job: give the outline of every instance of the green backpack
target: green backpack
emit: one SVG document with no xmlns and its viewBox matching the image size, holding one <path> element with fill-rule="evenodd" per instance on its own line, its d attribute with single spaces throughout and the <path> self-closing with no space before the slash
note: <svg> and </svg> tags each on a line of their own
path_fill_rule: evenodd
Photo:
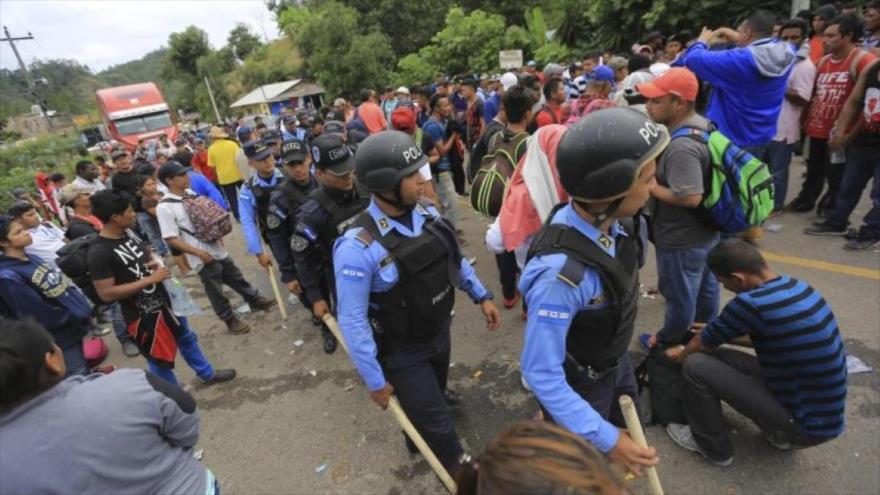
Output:
<svg viewBox="0 0 880 495">
<path fill-rule="evenodd" d="M 509 181 L 517 165 L 516 157 L 522 154 L 517 152 L 521 146 L 525 146 L 525 141 L 530 135 L 526 132 L 521 132 L 511 136 L 500 130 L 491 138 L 487 154 L 483 157 L 480 167 L 475 175 L 471 185 L 470 196 L 471 204 L 475 211 L 490 217 L 495 217 L 499 214 Z"/>
<path fill-rule="evenodd" d="M 772 175 L 768 165 L 732 142 L 719 131 L 709 131 L 693 127 L 681 127 L 671 134 L 671 138 L 688 137 L 695 139 L 707 145 L 711 158 L 710 171 L 704 178 L 704 191 L 701 206 L 702 211 L 696 211 L 698 217 L 709 221 L 722 232 L 734 234 L 759 225 L 769 216 L 774 206 L 774 192 Z"/>
</svg>

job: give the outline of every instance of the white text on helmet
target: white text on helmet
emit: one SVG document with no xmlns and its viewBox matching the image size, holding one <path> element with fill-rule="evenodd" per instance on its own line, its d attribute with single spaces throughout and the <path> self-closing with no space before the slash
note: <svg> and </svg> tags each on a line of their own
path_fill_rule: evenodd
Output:
<svg viewBox="0 0 880 495">
<path fill-rule="evenodd" d="M 659 127 L 654 123 L 650 121 L 646 121 L 643 127 L 639 129 L 639 133 L 643 138 L 649 146 L 651 143 L 651 138 L 655 138 L 659 135 L 660 131 Z"/>
</svg>

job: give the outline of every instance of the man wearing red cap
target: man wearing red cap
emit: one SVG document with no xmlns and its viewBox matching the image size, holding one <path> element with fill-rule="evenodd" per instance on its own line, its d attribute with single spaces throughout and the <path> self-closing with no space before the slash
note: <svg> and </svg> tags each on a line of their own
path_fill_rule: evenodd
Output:
<svg viewBox="0 0 880 495">
<path fill-rule="evenodd" d="M 657 162 L 656 185 L 650 190 L 653 201 L 652 213 L 658 273 L 658 285 L 666 303 L 664 325 L 656 335 L 642 334 L 639 341 L 646 348 L 659 343 L 665 347 L 682 343 L 692 323 L 710 321 L 718 313 L 720 293 L 718 283 L 706 266 L 706 258 L 719 239 L 719 230 L 709 228 L 694 215 L 692 209 L 699 208 L 703 194 L 704 174 L 708 173 L 710 164 L 709 150 L 702 140 L 685 137 L 672 140 Z M 695 112 L 695 102 L 699 85 L 695 75 L 686 68 L 673 68 L 654 80 L 637 86 L 639 93 L 648 99 L 647 111 L 654 120 L 668 127 L 671 137 L 679 128 L 690 127 L 708 130 L 709 122 Z"/>
</svg>

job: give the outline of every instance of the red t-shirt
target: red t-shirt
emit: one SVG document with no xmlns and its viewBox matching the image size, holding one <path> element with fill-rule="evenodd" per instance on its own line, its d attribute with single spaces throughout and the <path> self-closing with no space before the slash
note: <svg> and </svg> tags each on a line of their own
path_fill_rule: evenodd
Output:
<svg viewBox="0 0 880 495">
<path fill-rule="evenodd" d="M 207 149 L 202 151 L 196 151 L 191 161 L 191 164 L 195 170 L 203 175 L 213 183 L 217 183 L 218 179 L 217 180 L 216 170 L 212 167 L 208 166 L 207 161 Z"/>
<path fill-rule="evenodd" d="M 818 139 L 828 139 L 833 125 L 844 103 L 854 88 L 855 80 L 850 74 L 850 68 L 854 59 L 861 50 L 855 47 L 843 60 L 835 60 L 829 57 L 818 65 L 814 94 L 806 118 L 805 131 L 810 137 Z M 877 58 L 869 53 L 865 53 L 859 60 L 856 67 L 856 78 L 865 67 Z"/>
<path fill-rule="evenodd" d="M 554 106 L 547 104 L 537 114 L 535 118 L 536 127 L 540 128 L 547 125 L 554 124 L 560 124 L 563 122 L 562 109 L 559 105 Z"/>
</svg>

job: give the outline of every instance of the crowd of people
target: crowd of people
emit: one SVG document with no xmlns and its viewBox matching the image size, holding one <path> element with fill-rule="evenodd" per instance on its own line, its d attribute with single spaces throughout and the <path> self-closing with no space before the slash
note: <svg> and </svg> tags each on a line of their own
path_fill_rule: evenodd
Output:
<svg viewBox="0 0 880 495">
<path fill-rule="evenodd" d="M 354 103 L 340 97 L 327 107 L 284 110 L 281 115 L 195 126 L 172 143 L 166 136 L 77 163 L 70 184 L 62 174 L 37 173 L 35 191 L 13 190 L 16 202 L 0 220 L 0 436 L 0 493 L 118 492 L 218 493 L 215 476 L 189 454 L 199 435 L 195 400 L 180 388 L 173 370 L 178 351 L 206 386 L 234 379 L 236 370 L 214 368 L 187 319 L 189 297 L 176 278 L 198 276 L 216 316 L 233 336 L 251 331 L 222 290 L 228 285 L 255 311 L 271 311 L 278 301 L 262 296 L 239 268 L 224 240 L 238 224 L 249 255 L 263 268 L 276 267 L 286 288 L 308 308 L 329 355 L 338 345 L 325 317 L 333 315 L 372 401 L 386 409 L 393 394 L 445 468 L 459 479 L 460 493 L 506 493 L 518 484 L 550 492 L 563 486 L 575 493 L 623 493 L 624 487 L 602 457 L 636 473 L 659 462 L 656 450 L 637 444 L 626 431 L 617 398 L 639 395 L 630 348 L 639 304 L 639 273 L 652 243 L 665 313 L 661 328 L 635 338 L 644 351 L 674 363 L 682 392 L 680 421 L 663 421 L 671 440 L 720 467 L 731 466 L 734 452 L 721 407 L 722 400 L 759 425 L 770 444 L 782 450 L 819 445 L 843 433 L 846 378 L 843 341 L 829 305 L 809 283 L 773 271 L 753 244 L 762 239 L 761 221 L 784 214 L 816 212 L 817 220 L 804 234 L 846 236 L 846 250 L 866 250 L 880 240 L 880 3 L 871 0 L 858 17 L 829 5 L 782 20 L 758 10 L 736 27 L 665 35 L 653 32 L 628 53 L 588 53 L 576 63 L 552 63 L 499 74 L 440 76 L 430 84 L 362 90 Z M 480 307 L 489 331 L 500 327 L 501 313 L 464 252 L 460 197 L 469 195 L 476 211 L 494 218 L 484 242 L 496 259 L 503 306 L 525 322 L 521 381 L 540 403 L 539 421 L 513 425 L 476 458 L 466 454 L 458 437 L 450 408 L 460 406 L 462 398 L 447 386 L 456 287 Z M 732 229 L 707 213 L 713 168 L 755 160 L 770 167 L 768 211 L 745 228 Z M 73 459 L 55 445 L 75 432 L 95 438 L 89 407 L 109 403 L 125 449 L 84 449 Z M 126 356 L 144 355 L 148 371 L 114 370 L 88 363 L 82 347 L 87 335 L 108 335 L 113 330 Z M 807 169 L 800 192 L 788 202 L 789 167 L 795 155 L 804 155 Z M 872 178 L 871 209 L 858 229 L 849 229 L 850 216 Z M 46 477 L 33 472 L 49 453 L 66 469 Z M 134 481 L 100 473 L 146 465 Z M 754 355 L 718 346 L 726 342 L 753 347 Z M 721 286 L 737 294 L 721 309 Z M 547 454 L 541 467 L 521 449 Z M 59 407 L 72 412 L 62 421 L 48 420 Z M 41 446 L 25 454 L 13 448 L 24 443 Z"/>
</svg>

